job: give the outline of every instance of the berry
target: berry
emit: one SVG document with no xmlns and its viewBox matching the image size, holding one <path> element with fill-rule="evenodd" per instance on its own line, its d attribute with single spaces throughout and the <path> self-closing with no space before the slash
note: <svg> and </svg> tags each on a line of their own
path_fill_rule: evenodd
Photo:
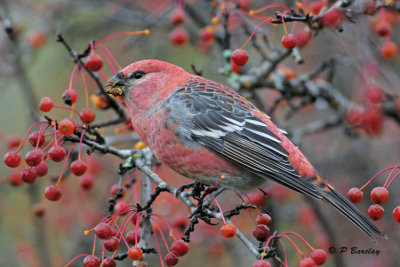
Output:
<svg viewBox="0 0 400 267">
<path fill-rule="evenodd" d="M 380 51 L 383 58 L 387 60 L 389 60 L 395 57 L 397 53 L 397 45 L 393 42 L 389 40 L 387 41 L 386 41 L 382 44 L 381 49 Z"/>
<path fill-rule="evenodd" d="M 36 166 L 40 164 L 44 155 L 44 152 L 40 149 L 36 149 L 38 150 L 34 150 L 27 152 L 27 154 L 25 156 L 25 162 L 30 166 Z"/>
<path fill-rule="evenodd" d="M 104 241 L 104 245 L 107 250 L 111 252 L 116 251 L 118 248 L 120 243 L 119 239 L 114 236 L 112 236 L 112 237 L 105 240 Z"/>
<path fill-rule="evenodd" d="M 258 215 L 256 219 L 256 223 L 259 225 L 262 224 L 268 226 L 271 224 L 271 217 L 267 214 L 260 214 L 262 215 Z"/>
<path fill-rule="evenodd" d="M 374 0 L 366 0 L 365 2 L 364 0 L 364 5 L 363 10 L 364 14 L 369 15 L 374 15 L 376 11 L 376 4 Z"/>
<path fill-rule="evenodd" d="M 341 24 L 345 17 L 344 11 L 343 10 L 338 8 L 335 8 L 323 14 L 322 15 L 320 18 L 320 22 L 323 27 L 337 27 Z"/>
<path fill-rule="evenodd" d="M 89 255 L 85 257 L 83 261 L 83 266 L 86 267 L 99 267 L 100 265 L 100 259 L 97 257 L 93 255 Z"/>
<path fill-rule="evenodd" d="M 297 40 L 295 35 L 291 33 L 290 34 L 286 34 L 282 36 L 281 42 L 284 48 L 285 47 L 287 49 L 292 49 L 296 47 L 297 45 Z"/>
<path fill-rule="evenodd" d="M 113 259 L 114 258 L 108 257 L 104 259 L 103 263 L 103 267 L 115 267 L 117 266 L 115 260 Z"/>
<path fill-rule="evenodd" d="M 102 95 L 104 94 L 101 94 L 97 95 L 91 95 L 90 100 L 91 100 L 94 107 L 98 109 L 107 109 L 110 105 L 110 103 L 106 96 Z"/>
<path fill-rule="evenodd" d="M 60 188 L 54 185 L 50 185 L 45 189 L 45 193 L 44 194 L 47 199 L 51 201 L 56 201 L 60 199 L 62 195 L 61 192 Z"/>
<path fill-rule="evenodd" d="M 175 266 L 178 262 L 179 261 L 178 256 L 174 253 L 176 252 L 172 251 L 167 254 L 166 253 L 165 259 L 166 265 L 169 266 Z"/>
<path fill-rule="evenodd" d="M 297 46 L 301 48 L 307 45 L 309 42 L 312 36 L 312 32 L 308 29 L 310 28 L 306 28 L 296 31 L 295 35 L 297 42 Z"/>
<path fill-rule="evenodd" d="M 78 96 L 77 95 L 76 90 L 70 89 L 68 89 L 63 92 L 62 97 L 65 104 L 70 105 L 74 104 L 77 100 Z"/>
<path fill-rule="evenodd" d="M 92 123 L 95 119 L 95 112 L 92 110 L 88 108 L 84 108 L 80 113 L 80 118 L 82 122 L 88 124 Z"/>
<path fill-rule="evenodd" d="M 20 145 L 20 141 L 19 137 L 13 136 L 9 136 L 7 139 L 7 149 L 10 150 L 14 148 L 18 147 L 19 143 Z"/>
<path fill-rule="evenodd" d="M 128 254 L 129 258 L 135 261 L 136 261 L 140 260 L 143 256 L 143 252 L 140 248 L 136 247 L 131 247 L 128 252 Z"/>
<path fill-rule="evenodd" d="M 242 49 L 235 49 L 232 55 L 232 59 L 233 63 L 234 63 L 239 66 L 242 66 L 246 64 L 249 58 L 247 51 Z"/>
<path fill-rule="evenodd" d="M 48 152 L 50 159 L 56 162 L 60 162 L 63 161 L 66 155 L 65 149 L 62 147 L 58 145 L 55 145 L 51 147 Z"/>
<path fill-rule="evenodd" d="M 12 168 L 15 168 L 19 166 L 21 162 L 21 156 L 16 152 L 9 152 L 4 155 L 4 163 L 8 166 Z"/>
<path fill-rule="evenodd" d="M 86 63 L 85 65 L 90 71 L 95 72 L 99 71 L 102 67 L 103 66 L 103 62 L 102 58 L 99 55 L 95 54 L 91 54 L 93 55 L 89 55 L 86 61 Z"/>
<path fill-rule="evenodd" d="M 40 102 L 39 109 L 43 112 L 48 112 L 53 108 L 53 104 L 52 100 L 48 97 L 43 97 Z"/>
<path fill-rule="evenodd" d="M 86 162 L 82 160 L 76 160 L 71 163 L 70 169 L 73 174 L 77 176 L 81 176 L 82 175 L 86 172 L 87 168 Z"/>
<path fill-rule="evenodd" d="M 366 96 L 373 104 L 377 104 L 382 101 L 383 97 L 383 92 L 381 88 L 377 86 L 371 86 L 366 89 Z"/>
<path fill-rule="evenodd" d="M 386 203 L 389 197 L 389 193 L 387 189 L 383 187 L 375 187 L 371 192 L 371 200 L 376 204 L 382 205 L 382 204 Z"/>
<path fill-rule="evenodd" d="M 385 36 L 389 36 L 391 34 L 392 28 L 391 24 L 389 22 L 382 20 L 375 25 L 374 29 L 377 34 L 383 37 Z"/>
<path fill-rule="evenodd" d="M 189 250 L 189 247 L 187 243 L 182 240 L 177 240 L 173 242 L 171 246 L 171 251 L 173 251 L 178 257 L 182 257 L 182 256 L 186 255 Z"/>
<path fill-rule="evenodd" d="M 133 230 L 129 231 L 126 235 L 126 241 L 131 245 L 135 245 L 136 243 L 136 232 Z M 141 241 L 140 240 L 140 233 L 137 237 L 137 242 Z"/>
<path fill-rule="evenodd" d="M 400 206 L 397 206 L 393 211 L 392 215 L 394 220 L 398 223 L 400 224 Z"/>
<path fill-rule="evenodd" d="M 169 36 L 171 43 L 178 46 L 183 45 L 188 41 L 188 35 L 186 31 L 184 29 L 180 28 L 176 28 L 171 32 Z"/>
<path fill-rule="evenodd" d="M 347 111 L 346 118 L 347 123 L 352 126 L 355 126 L 359 124 L 362 118 L 363 114 L 359 109 L 352 108 Z"/>
<path fill-rule="evenodd" d="M 93 175 L 89 174 L 84 175 L 79 178 L 79 183 L 82 189 L 86 190 L 90 190 L 93 187 L 94 183 L 94 179 Z"/>
<path fill-rule="evenodd" d="M 112 230 L 111 226 L 106 223 L 102 222 L 103 223 L 99 223 L 95 228 L 95 233 L 98 238 L 102 239 L 106 239 L 111 238 L 113 230 Z"/>
<path fill-rule="evenodd" d="M 252 1 L 250 0 L 239 0 L 237 1 L 238 3 L 238 7 L 243 10 L 247 11 L 250 10 L 252 3 Z"/>
<path fill-rule="evenodd" d="M 309 7 L 310 13 L 315 14 L 313 15 L 318 15 L 323 7 L 324 7 L 325 3 L 322 1 L 314 1 L 310 3 Z"/>
<path fill-rule="evenodd" d="M 29 167 L 24 169 L 20 172 L 20 176 L 23 181 L 28 184 L 33 184 L 35 181 L 37 177 L 37 175 L 34 169 Z"/>
<path fill-rule="evenodd" d="M 130 207 L 128 203 L 122 200 L 120 200 L 116 203 L 115 207 L 115 211 L 119 213 L 121 214 L 119 215 L 123 215 L 130 211 Z"/>
<path fill-rule="evenodd" d="M 10 172 L 8 178 L 9 183 L 13 186 L 18 186 L 22 184 L 23 184 L 23 180 L 21 179 L 20 172 L 16 170 L 14 170 Z"/>
<path fill-rule="evenodd" d="M 238 74 L 239 74 L 242 68 L 242 67 L 236 64 L 232 61 L 232 58 L 230 62 L 231 64 L 232 72 Z"/>
<path fill-rule="evenodd" d="M 358 188 L 357 188 L 354 187 L 349 190 L 347 195 L 350 201 L 355 204 L 360 203 L 363 198 L 363 192 Z"/>
<path fill-rule="evenodd" d="M 251 266 L 254 267 L 271 267 L 271 264 L 269 262 L 262 260 L 258 260 Z"/>
<path fill-rule="evenodd" d="M 34 131 L 29 137 L 29 143 L 34 147 L 40 147 L 44 144 L 45 140 L 45 136 L 38 131 Z M 39 143 L 39 144 L 36 143 L 40 142 Z"/>
<path fill-rule="evenodd" d="M 118 184 L 114 184 L 114 186 L 113 184 L 110 190 L 110 193 L 113 197 L 116 193 L 117 195 L 118 189 L 119 191 L 119 186 Z M 126 190 L 123 186 L 122 188 L 122 196 L 124 196 L 126 192 Z"/>
<path fill-rule="evenodd" d="M 299 264 L 299 267 L 315 267 L 316 265 L 314 261 L 309 257 L 306 257 L 302 259 Z"/>
<path fill-rule="evenodd" d="M 369 217 L 375 221 L 381 220 L 384 215 L 384 211 L 383 207 L 377 204 L 373 205 L 371 205 L 368 209 L 368 213 Z"/>
<path fill-rule="evenodd" d="M 174 25 L 176 25 L 184 23 L 186 18 L 184 11 L 180 8 L 178 8 L 172 13 L 171 18 L 171 23 Z"/>
<path fill-rule="evenodd" d="M 374 105 L 365 109 L 365 110 L 362 116 L 361 124 L 366 130 L 370 135 L 376 135 L 380 134 L 383 128 L 383 121 L 384 117 L 382 111 L 378 106 Z"/>
<path fill-rule="evenodd" d="M 223 225 L 220 230 L 221 234 L 226 238 L 231 238 L 235 236 L 237 231 L 236 226 L 230 223 L 227 223 Z"/>
<path fill-rule="evenodd" d="M 259 241 L 266 241 L 268 236 L 270 232 L 270 230 L 267 225 L 262 224 L 258 224 L 254 229 L 252 233 L 255 238 Z"/>
<path fill-rule="evenodd" d="M 310 258 L 314 261 L 316 265 L 321 265 L 326 261 L 327 257 L 327 253 L 322 249 L 314 249 L 310 254 Z"/>
<path fill-rule="evenodd" d="M 33 49 L 38 49 L 43 46 L 46 40 L 46 35 L 42 32 L 37 32 L 30 36 L 29 36 L 28 40 Z"/>
<path fill-rule="evenodd" d="M 45 176 L 48 172 L 48 166 L 46 162 L 42 160 L 37 166 L 33 167 L 33 168 L 35 171 L 37 175 L 37 176 L 41 177 Z"/>
<path fill-rule="evenodd" d="M 200 32 L 200 39 L 204 42 L 212 42 L 214 39 L 214 29 L 211 27 L 204 27 Z"/>
<path fill-rule="evenodd" d="M 58 128 L 59 133 L 65 136 L 69 136 L 69 135 L 73 134 L 75 126 L 73 122 L 69 119 L 64 119 L 59 123 Z"/>
</svg>

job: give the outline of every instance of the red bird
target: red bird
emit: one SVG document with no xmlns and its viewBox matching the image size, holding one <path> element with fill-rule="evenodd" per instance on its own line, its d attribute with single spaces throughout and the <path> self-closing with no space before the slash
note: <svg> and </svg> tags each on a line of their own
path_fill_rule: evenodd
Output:
<svg viewBox="0 0 400 267">
<path fill-rule="evenodd" d="M 326 201 L 361 229 L 366 235 L 375 240 L 374 234 L 387 238 L 358 209 L 323 180 L 302 153 L 266 115 L 234 91 L 220 84 L 189 73 L 177 66 L 166 62 L 155 60 L 144 60 L 130 64 L 107 82 L 106 86 L 110 88 L 107 92 L 114 95 L 122 95 L 132 118 L 133 128 L 160 161 L 180 174 L 207 185 L 214 185 L 219 182 L 221 186 L 239 191 L 260 187 L 267 179 L 306 195 Z M 221 175 L 226 176 L 222 181 Z"/>
</svg>

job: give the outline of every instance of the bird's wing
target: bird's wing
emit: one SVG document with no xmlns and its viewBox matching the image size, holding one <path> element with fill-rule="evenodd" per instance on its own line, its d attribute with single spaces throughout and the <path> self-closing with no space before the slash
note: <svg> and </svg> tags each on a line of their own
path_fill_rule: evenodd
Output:
<svg viewBox="0 0 400 267">
<path fill-rule="evenodd" d="M 190 112 L 190 120 L 184 126 L 192 139 L 214 151 L 236 165 L 260 176 L 264 177 L 298 192 L 317 198 L 323 198 L 312 183 L 301 176 L 288 160 L 288 153 L 280 144 L 281 140 L 271 131 L 265 123 L 252 114 L 253 106 L 229 89 L 211 81 L 201 82 L 192 81 L 176 91 L 174 97 L 184 104 Z"/>
</svg>

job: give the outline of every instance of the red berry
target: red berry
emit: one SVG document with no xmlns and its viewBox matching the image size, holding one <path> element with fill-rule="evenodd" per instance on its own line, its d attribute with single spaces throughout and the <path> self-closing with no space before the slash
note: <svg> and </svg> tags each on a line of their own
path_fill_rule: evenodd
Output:
<svg viewBox="0 0 400 267">
<path fill-rule="evenodd" d="M 9 136 L 7 139 L 7 149 L 10 150 L 19 146 L 20 142 L 20 138 L 16 136 Z"/>
<path fill-rule="evenodd" d="M 309 257 L 306 257 L 302 259 L 299 264 L 299 267 L 315 267 L 316 265 L 314 261 Z"/>
<path fill-rule="evenodd" d="M 374 0 L 366 0 L 365 2 L 364 0 L 364 5 L 363 10 L 364 14 L 369 15 L 374 15 L 376 11 L 376 4 Z"/>
<path fill-rule="evenodd" d="M 389 198 L 389 194 L 388 190 L 384 187 L 375 187 L 371 192 L 371 199 L 375 204 L 379 204 L 381 205 L 387 202 L 388 198 Z"/>
<path fill-rule="evenodd" d="M 180 8 L 178 8 L 172 13 L 171 18 L 171 23 L 174 25 L 176 25 L 184 23 L 186 18 L 184 11 Z"/>
<path fill-rule="evenodd" d="M 239 66 L 242 66 L 246 64 L 249 58 L 247 51 L 242 49 L 235 49 L 232 55 L 232 59 L 233 63 L 234 63 Z"/>
<path fill-rule="evenodd" d="M 314 261 L 316 265 L 321 265 L 326 261 L 327 257 L 327 253 L 322 249 L 315 249 L 311 252 L 310 257 L 313 261 Z"/>
<path fill-rule="evenodd" d="M 27 154 L 25 156 L 25 162 L 30 166 L 36 166 L 40 164 L 44 155 L 44 152 L 40 149 L 36 149 L 38 150 L 34 150 L 27 152 Z"/>
<path fill-rule="evenodd" d="M 131 245 L 135 245 L 136 243 L 136 232 L 133 230 L 129 231 L 126 235 L 126 241 Z M 140 233 L 137 237 L 137 242 L 141 241 L 140 240 Z"/>
<path fill-rule="evenodd" d="M 20 172 L 20 176 L 23 181 L 28 184 L 33 184 L 35 181 L 37 177 L 37 175 L 34 169 L 29 167 L 24 169 Z"/>
<path fill-rule="evenodd" d="M 254 267 L 271 267 L 271 264 L 269 262 L 262 260 L 258 260 L 251 266 Z"/>
<path fill-rule="evenodd" d="M 384 215 L 384 211 L 383 207 L 377 204 L 373 205 L 371 205 L 368 209 L 368 213 L 369 217 L 375 221 L 381 220 Z"/>
<path fill-rule="evenodd" d="M 389 40 L 387 40 L 382 44 L 381 49 L 380 51 L 383 58 L 387 60 L 389 60 L 395 57 L 397 53 L 397 45 L 393 42 Z"/>
<path fill-rule="evenodd" d="M 239 74 L 242 68 L 242 67 L 236 64 L 232 61 L 232 58 L 230 62 L 231 64 L 232 72 L 238 74 Z"/>
<path fill-rule="evenodd" d="M 12 168 L 15 168 L 19 166 L 21 162 L 21 156 L 16 152 L 9 152 L 4 155 L 4 163 L 8 166 Z"/>
<path fill-rule="evenodd" d="M 186 255 L 189 250 L 189 246 L 188 245 L 185 241 L 181 240 L 177 240 L 173 242 L 171 246 L 171 251 L 175 252 L 175 253 L 178 257 L 182 257 L 182 256 Z"/>
<path fill-rule="evenodd" d="M 353 108 L 348 110 L 346 116 L 346 120 L 349 125 L 354 126 L 358 125 L 361 121 L 363 115 L 362 111 L 358 109 Z"/>
<path fill-rule="evenodd" d="M 268 226 L 271 224 L 271 217 L 267 214 L 260 214 L 262 215 L 258 215 L 256 219 L 256 223 L 259 225 L 262 224 Z"/>
<path fill-rule="evenodd" d="M 113 197 L 116 193 L 117 195 L 118 189 L 119 191 L 119 186 L 118 184 L 114 184 L 114 186 L 113 184 L 110 190 L 110 193 Z M 126 191 L 126 190 L 123 186 L 122 188 L 122 196 L 124 196 Z"/>
<path fill-rule="evenodd" d="M 393 211 L 392 215 L 395 221 L 400 224 L 400 206 L 397 206 Z"/>
<path fill-rule="evenodd" d="M 48 97 L 43 97 L 40 102 L 39 109 L 43 112 L 48 112 L 53 108 L 53 104 L 52 100 Z"/>
<path fill-rule="evenodd" d="M 243 10 L 247 11 L 250 10 L 252 3 L 252 1 L 250 0 L 239 0 L 237 1 L 238 3 L 238 7 Z"/>
<path fill-rule="evenodd" d="M 128 254 L 129 258 L 135 261 L 136 261 L 140 260 L 143 256 L 143 252 L 140 248 L 136 247 L 131 247 L 128 252 Z"/>
<path fill-rule="evenodd" d="M 45 176 L 48 172 L 48 166 L 46 162 L 45 161 L 41 161 L 37 166 L 33 167 L 33 168 L 35 171 L 37 175 L 37 176 L 41 177 Z"/>
<path fill-rule="evenodd" d="M 104 241 L 104 245 L 107 250 L 111 252 L 116 251 L 118 248 L 120 243 L 119 239 L 114 236 L 112 236 L 112 237 L 105 240 Z"/>
<path fill-rule="evenodd" d="M 200 32 L 200 39 L 204 42 L 212 42 L 214 39 L 214 29 L 211 27 L 204 27 Z"/>
<path fill-rule="evenodd" d="M 301 48 L 307 45 L 309 42 L 312 36 L 312 33 L 309 28 L 306 28 L 296 31 L 295 35 L 297 42 L 297 46 Z"/>
<path fill-rule="evenodd" d="M 113 230 L 112 229 L 110 225 L 106 223 L 102 222 L 95 227 L 95 233 L 98 238 L 103 239 L 107 239 L 111 238 Z"/>
<path fill-rule="evenodd" d="M 23 184 L 23 180 L 22 180 L 20 175 L 20 171 L 14 170 L 10 172 L 8 178 L 9 183 L 13 186 L 18 186 L 22 184 Z"/>
<path fill-rule="evenodd" d="M 283 36 L 281 40 L 282 45 L 287 49 L 292 49 L 296 47 L 297 45 L 297 40 L 295 35 L 291 33 L 283 35 Z"/>
<path fill-rule="evenodd" d="M 69 136 L 69 135 L 73 134 L 75 126 L 73 122 L 69 119 L 64 119 L 59 123 L 58 128 L 59 133 L 65 136 Z"/>
<path fill-rule="evenodd" d="M 86 61 L 86 66 L 90 71 L 95 72 L 99 71 L 102 67 L 103 65 L 103 61 L 102 59 L 99 55 L 95 54 L 91 54 L 93 55 L 89 55 Z"/>
<path fill-rule="evenodd" d="M 51 186 L 46 187 L 45 192 L 44 194 L 47 199 L 51 201 L 56 201 L 60 199 L 62 195 L 60 188 L 54 185 L 49 185 Z"/>
<path fill-rule="evenodd" d="M 48 152 L 50 159 L 56 162 L 60 162 L 63 161 L 66 155 L 65 149 L 62 147 L 58 145 L 53 145 L 49 150 Z"/>
<path fill-rule="evenodd" d="M 221 234 L 226 238 L 231 238 L 235 236 L 237 231 L 237 230 L 236 226 L 230 223 L 227 223 L 223 225 L 220 230 Z"/>
<path fill-rule="evenodd" d="M 323 7 L 324 7 L 325 3 L 322 1 L 314 1 L 310 3 L 309 6 L 310 13 L 315 14 L 313 15 L 318 15 Z"/>
<path fill-rule="evenodd" d="M 270 232 L 270 230 L 267 225 L 262 224 L 258 224 L 254 229 L 252 233 L 253 235 L 257 240 L 262 242 L 267 240 L 267 238 Z"/>
<path fill-rule="evenodd" d="M 99 267 L 100 265 L 100 259 L 98 257 L 91 255 L 89 255 L 85 257 L 83 261 L 83 266 L 86 267 Z"/>
<path fill-rule="evenodd" d="M 186 31 L 184 29 L 180 28 L 176 28 L 171 32 L 169 36 L 171 43 L 178 46 L 183 45 L 188 41 L 188 35 Z"/>
<path fill-rule="evenodd" d="M 347 195 L 350 201 L 355 204 L 360 203 L 363 198 L 363 192 L 359 189 L 354 187 L 349 190 Z"/>
<path fill-rule="evenodd" d="M 30 144 L 34 147 L 39 146 L 37 147 L 41 147 L 44 144 L 45 140 L 45 136 L 41 133 L 39 131 L 35 131 L 29 136 L 29 140 Z M 37 145 L 38 141 L 40 143 Z"/>
<path fill-rule="evenodd" d="M 130 211 L 130 207 L 128 203 L 127 202 L 123 200 L 119 200 L 119 202 L 118 200 L 115 206 L 115 211 L 119 213 L 121 214 L 119 215 L 125 215 Z"/>
<path fill-rule="evenodd" d="M 70 89 L 68 89 L 63 92 L 62 97 L 65 104 L 70 105 L 74 104 L 77 100 L 78 96 L 77 95 L 76 90 Z"/>
<path fill-rule="evenodd" d="M 76 160 L 71 163 L 70 169 L 73 174 L 77 176 L 81 176 L 82 175 L 86 172 L 87 168 L 86 162 L 82 160 Z"/>
<path fill-rule="evenodd" d="M 82 122 L 88 124 L 92 123 L 95 119 L 95 112 L 92 110 L 88 108 L 84 108 L 80 113 L 80 118 Z"/>
<path fill-rule="evenodd" d="M 104 259 L 103 263 L 103 267 L 115 267 L 117 266 L 115 260 L 113 259 L 114 258 L 108 257 Z"/>
<path fill-rule="evenodd" d="M 338 8 L 335 8 L 323 14 L 322 15 L 320 18 L 320 22 L 323 27 L 338 27 L 343 21 L 345 17 L 344 11 L 343 10 Z"/>
<path fill-rule="evenodd" d="M 174 253 L 176 252 L 172 251 L 167 254 L 166 253 L 165 259 L 166 265 L 169 266 L 175 266 L 178 262 L 179 261 L 178 256 Z"/>
<path fill-rule="evenodd" d="M 374 105 L 365 109 L 365 110 L 362 116 L 361 124 L 366 130 L 370 135 L 377 135 L 381 133 L 383 128 L 383 121 L 384 117 L 382 111 L 378 106 Z"/>
<path fill-rule="evenodd" d="M 384 94 L 381 88 L 377 86 L 369 86 L 366 90 L 366 96 L 373 104 L 377 104 L 382 101 Z"/>
<path fill-rule="evenodd" d="M 392 31 L 392 27 L 390 23 L 384 20 L 382 20 L 376 24 L 374 29 L 377 34 L 384 37 L 384 36 L 388 36 L 390 35 Z"/>
<path fill-rule="evenodd" d="M 79 183 L 82 189 L 86 190 L 90 190 L 93 187 L 94 183 L 94 178 L 92 174 L 89 173 L 84 175 L 79 178 Z"/>
<path fill-rule="evenodd" d="M 173 219 L 172 225 L 177 228 L 181 230 L 182 231 L 186 230 L 185 229 L 188 225 L 188 220 L 186 216 L 179 214 Z"/>
</svg>

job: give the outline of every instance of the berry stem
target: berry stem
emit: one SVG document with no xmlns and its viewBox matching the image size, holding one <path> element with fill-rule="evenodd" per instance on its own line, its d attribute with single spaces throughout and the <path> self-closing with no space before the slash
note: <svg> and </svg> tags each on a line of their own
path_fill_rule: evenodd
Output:
<svg viewBox="0 0 400 267">
<path fill-rule="evenodd" d="M 144 216 L 144 213 L 140 213 L 140 214 L 136 221 L 135 230 L 135 244 L 137 247 L 138 240 L 137 235 L 138 237 L 137 232 L 138 234 L 138 229 L 140 222 L 141 221 L 143 216 Z"/>
<path fill-rule="evenodd" d="M 290 10 L 287 6 L 279 4 L 270 4 L 272 5 L 268 5 L 264 7 L 254 11 L 250 10 L 249 13 L 250 16 L 252 16 L 252 15 L 260 13 L 268 9 L 273 8 L 280 8 L 284 9 L 288 11 L 290 11 Z"/>
<path fill-rule="evenodd" d="M 384 184 L 383 187 L 387 187 L 386 186 L 388 183 L 390 179 L 391 181 L 391 177 L 395 170 L 396 170 L 400 167 L 399 166 L 395 166 L 397 167 L 393 168 L 389 174 L 389 175 Z"/>
<path fill-rule="evenodd" d="M 53 107 L 62 109 L 66 109 L 71 111 L 75 113 L 79 116 L 80 116 L 79 112 L 73 108 L 65 106 L 55 105 L 53 105 Z"/>
<path fill-rule="evenodd" d="M 121 238 L 123 240 L 128 249 L 130 248 L 128 243 L 124 236 L 123 237 L 123 233 L 125 229 L 122 231 L 121 232 L 122 226 L 121 224 L 121 228 L 119 227 L 117 223 L 114 222 L 115 227 L 118 229 L 117 236 L 119 232 L 120 236 L 119 241 L 121 241 Z"/>
<path fill-rule="evenodd" d="M 247 45 L 258 30 L 262 25 L 266 23 L 271 21 L 271 18 L 268 18 L 266 19 L 259 24 L 255 29 L 247 40 L 242 46 L 241 49 L 244 49 Z"/>
<path fill-rule="evenodd" d="M 80 141 L 79 145 L 78 160 L 82 159 L 81 158 L 81 149 L 82 145 L 83 137 L 85 133 L 85 132 L 84 128 L 81 133 Z"/>
<path fill-rule="evenodd" d="M 312 250 L 314 250 L 314 248 L 300 235 L 294 232 L 284 232 L 282 233 L 281 234 L 281 235 L 285 235 L 289 234 L 294 235 L 297 237 L 304 243 Z"/>
<path fill-rule="evenodd" d="M 394 167 L 390 167 L 386 168 L 383 170 L 379 172 L 374 176 L 365 184 L 360 188 L 360 192 L 361 191 L 376 178 L 381 174 L 385 172 L 394 168 L 396 168 L 400 166 L 396 166 Z"/>
<path fill-rule="evenodd" d="M 400 175 L 400 173 L 397 173 L 391 180 L 386 187 L 387 190 L 391 184 L 395 179 L 396 178 Z"/>
<path fill-rule="evenodd" d="M 90 256 L 90 254 L 82 254 L 78 255 L 68 262 L 64 267 L 68 267 L 75 261 L 79 258 L 82 257 Z"/>
<path fill-rule="evenodd" d="M 85 94 L 86 108 L 89 108 L 89 100 L 88 91 L 85 75 L 83 72 L 80 72 L 82 80 L 84 87 Z"/>
<path fill-rule="evenodd" d="M 220 211 L 222 219 L 224 224 L 226 224 L 225 217 L 224 219 L 223 211 L 221 207 L 215 197 L 211 194 L 210 193 L 210 197 L 213 198 L 213 199 L 218 207 Z"/>
<path fill-rule="evenodd" d="M 103 44 L 99 43 L 98 46 L 102 48 L 109 56 L 110 58 L 118 69 L 121 69 L 121 67 L 116 60 L 108 48 Z"/>
<path fill-rule="evenodd" d="M 248 213 L 254 224 L 257 225 L 256 221 L 251 213 L 249 209 L 246 209 L 246 210 Z M 242 203 L 245 203 L 244 199 L 241 197 L 239 193 L 236 193 L 239 198 L 241 199 Z M 250 200 L 246 193 L 242 192 L 247 198 L 249 201 L 250 203 Z M 256 207 L 256 211 L 257 211 L 259 215 L 261 215 L 261 211 L 260 213 L 259 211 Z"/>
<path fill-rule="evenodd" d="M 113 73 L 114 76 L 116 73 L 116 68 L 115 70 L 114 66 L 109 57 L 106 53 L 100 50 L 96 49 L 96 51 L 104 57 L 107 62 L 107 63 L 110 67 Z"/>
<path fill-rule="evenodd" d="M 40 121 L 35 123 L 28 129 L 28 130 L 25 135 L 24 138 L 23 138 L 15 152 L 18 152 L 21 148 L 27 137 L 32 129 L 37 125 L 43 123 L 49 123 L 46 121 Z"/>
<path fill-rule="evenodd" d="M 150 33 L 151 32 L 147 29 L 146 29 L 142 31 L 130 32 L 126 32 L 114 34 L 101 39 L 98 41 L 97 41 L 95 45 L 98 45 L 96 44 L 101 43 L 109 39 L 118 37 L 122 36 L 137 35 L 149 35 Z"/>
<path fill-rule="evenodd" d="M 106 81 L 108 80 L 107 76 L 101 71 L 96 72 Z"/>
<path fill-rule="evenodd" d="M 157 236 L 156 232 L 154 228 L 154 224 L 152 224 L 153 232 L 156 245 L 158 254 L 159 254 L 159 258 L 161 263 L 161 266 L 164 267 L 164 263 L 162 258 L 160 249 L 159 244 L 157 237 Z"/>
<path fill-rule="evenodd" d="M 57 138 L 57 124 L 55 120 L 54 121 L 53 119 L 52 124 L 54 131 L 54 141 L 56 146 L 58 145 Z"/>
<path fill-rule="evenodd" d="M 92 254 L 94 257 L 96 245 L 96 235 L 94 235 L 94 239 L 93 243 Z"/>
<path fill-rule="evenodd" d="M 153 225 L 155 225 L 160 233 L 161 237 L 168 252 L 170 252 L 170 250 L 165 238 L 165 237 L 161 229 L 158 225 L 157 223 L 153 222 Z"/>
<path fill-rule="evenodd" d="M 302 258 L 303 256 L 304 258 L 304 255 L 299 249 L 296 244 L 295 244 L 291 238 L 286 235 L 282 234 L 278 235 L 278 237 L 283 237 L 287 239 L 292 245 Z"/>
<path fill-rule="evenodd" d="M 283 249 L 284 255 L 284 263 L 286 267 L 288 267 L 288 263 L 287 254 L 286 248 L 282 240 L 279 240 L 279 242 Z"/>
<path fill-rule="evenodd" d="M 264 246 L 264 253 L 262 253 L 261 258 L 262 260 L 265 255 L 265 253 L 270 242 L 273 238 L 278 237 L 275 235 L 271 235 L 267 240 Z"/>
<path fill-rule="evenodd" d="M 152 215 L 157 217 L 161 219 L 167 226 L 169 230 L 171 238 L 172 237 L 175 241 L 176 239 L 175 235 L 174 237 L 174 232 L 172 228 L 168 222 L 160 215 L 158 214 L 152 213 Z"/>
<path fill-rule="evenodd" d="M 79 62 L 78 65 L 77 63 L 73 69 L 72 73 L 71 74 L 69 85 L 69 89 L 73 89 L 76 87 L 73 87 L 74 79 L 77 68 L 78 70 Z"/>
<path fill-rule="evenodd" d="M 65 159 L 63 167 L 58 180 L 57 179 L 56 187 L 58 187 L 61 181 L 68 162 L 69 157 L 72 151 L 76 144 L 75 142 L 71 147 Z"/>
</svg>

